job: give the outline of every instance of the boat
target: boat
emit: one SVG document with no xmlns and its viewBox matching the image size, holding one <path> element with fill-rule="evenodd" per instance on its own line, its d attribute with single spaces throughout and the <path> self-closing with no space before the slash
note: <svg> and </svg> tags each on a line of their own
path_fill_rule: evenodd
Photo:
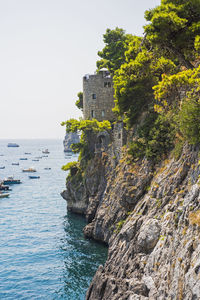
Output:
<svg viewBox="0 0 200 300">
<path fill-rule="evenodd" d="M 44 155 L 41 157 L 48 157 L 48 155 Z"/>
<path fill-rule="evenodd" d="M 30 179 L 39 179 L 41 177 L 39 176 L 29 176 Z"/>
<path fill-rule="evenodd" d="M 31 155 L 31 153 L 30 152 L 26 152 L 23 154 L 27 155 Z"/>
<path fill-rule="evenodd" d="M 4 193 L 0 192 L 0 198 L 4 198 L 9 197 L 10 194 L 8 193 Z"/>
<path fill-rule="evenodd" d="M 49 167 L 45 167 L 44 170 L 51 170 L 51 168 Z"/>
<path fill-rule="evenodd" d="M 0 166 L 0 169 L 5 169 L 5 166 Z"/>
<path fill-rule="evenodd" d="M 39 159 L 32 159 L 32 161 L 39 161 Z"/>
<path fill-rule="evenodd" d="M 36 169 L 32 167 L 31 167 L 27 169 L 23 169 L 22 172 L 36 172 Z"/>
<path fill-rule="evenodd" d="M 42 153 L 47 154 L 51 153 L 47 150 L 49 149 L 46 149 L 42 151 Z"/>
<path fill-rule="evenodd" d="M 2 181 L 4 185 L 16 184 L 20 184 L 21 183 L 20 179 L 14 179 L 14 177 L 12 176 L 10 176 L 6 178 Z"/>
<path fill-rule="evenodd" d="M 18 147 L 20 146 L 16 143 L 8 143 L 7 147 Z"/>
<path fill-rule="evenodd" d="M 21 158 L 18 160 L 29 160 L 26 158 Z"/>
<path fill-rule="evenodd" d="M 19 163 L 12 163 L 12 165 L 19 165 Z"/>
<path fill-rule="evenodd" d="M 5 185 L 1 183 L 0 186 L 0 191 L 5 191 L 9 190 L 9 186 L 7 185 Z"/>
</svg>

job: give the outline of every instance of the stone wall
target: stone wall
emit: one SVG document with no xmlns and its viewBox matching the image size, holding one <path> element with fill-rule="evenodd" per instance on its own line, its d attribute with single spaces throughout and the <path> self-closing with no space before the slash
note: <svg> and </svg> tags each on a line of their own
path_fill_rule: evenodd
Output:
<svg viewBox="0 0 200 300">
<path fill-rule="evenodd" d="M 107 120 L 112 121 L 114 120 L 114 115 L 112 109 L 114 106 L 114 97 L 113 99 L 114 91 L 112 78 L 107 71 L 101 71 L 97 74 L 91 75 L 85 75 L 83 78 L 83 113 L 84 119 L 91 119 L 95 118 L 99 121 Z"/>
</svg>

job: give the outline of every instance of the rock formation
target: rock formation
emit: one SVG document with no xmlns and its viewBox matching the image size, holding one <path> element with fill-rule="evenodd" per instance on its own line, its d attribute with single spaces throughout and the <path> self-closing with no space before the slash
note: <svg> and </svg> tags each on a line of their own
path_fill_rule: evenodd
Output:
<svg viewBox="0 0 200 300">
<path fill-rule="evenodd" d="M 176 161 L 172 155 L 156 166 L 144 159 L 130 164 L 127 163 L 127 155 L 125 151 L 121 156 L 121 160 L 117 162 L 115 158 L 109 154 L 109 150 L 97 153 L 88 165 L 84 178 L 80 179 L 75 177 L 68 181 L 66 190 L 62 195 L 67 201 L 69 210 L 80 213 L 85 214 L 88 224 L 84 229 L 85 236 L 104 242 L 109 246 L 108 258 L 104 266 L 99 267 L 91 283 L 86 296 L 86 300 L 108 300 L 163 299 L 179 299 L 194 300 L 200 299 L 200 248 L 199 244 L 200 224 L 200 215 L 199 211 L 200 203 L 200 186 L 199 182 L 200 168 L 198 150 L 185 144 L 181 157 Z"/>
<path fill-rule="evenodd" d="M 69 132 L 71 133 L 66 133 L 65 138 L 63 142 L 64 148 L 64 152 L 72 152 L 71 147 L 72 144 L 74 143 L 78 143 L 79 141 L 79 137 L 77 133 L 73 133 Z"/>
</svg>

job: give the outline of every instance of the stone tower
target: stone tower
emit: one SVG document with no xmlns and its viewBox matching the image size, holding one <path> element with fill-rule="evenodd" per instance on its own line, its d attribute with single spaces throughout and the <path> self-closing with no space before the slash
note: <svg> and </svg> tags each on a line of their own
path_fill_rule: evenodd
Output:
<svg viewBox="0 0 200 300">
<path fill-rule="evenodd" d="M 88 75 L 83 76 L 83 113 L 84 119 L 91 119 L 95 118 L 99 121 L 107 120 L 112 121 L 114 120 L 114 114 L 111 109 L 114 107 L 114 91 L 112 77 L 107 69 L 101 69 L 98 74 Z"/>
</svg>

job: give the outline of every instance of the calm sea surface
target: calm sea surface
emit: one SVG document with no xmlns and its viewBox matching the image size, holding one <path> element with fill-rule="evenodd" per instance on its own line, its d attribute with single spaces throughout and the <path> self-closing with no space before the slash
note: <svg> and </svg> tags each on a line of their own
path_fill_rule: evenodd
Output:
<svg viewBox="0 0 200 300">
<path fill-rule="evenodd" d="M 0 140 L 0 161 L 0 167 L 5 165 L 5 169 L 0 170 L 0 180 L 10 175 L 14 175 L 16 179 L 20 179 L 22 183 L 11 187 L 10 197 L 0 199 L 0 299 L 12 300 L 19 299 L 66 299 L 73 300 L 84 299 L 87 288 L 99 264 L 104 264 L 107 254 L 107 249 L 102 245 L 84 239 L 82 229 L 85 224 L 84 218 L 67 213 L 65 201 L 61 198 L 60 193 L 65 187 L 65 181 L 66 173 L 60 170 L 62 165 L 77 159 L 77 157 L 66 156 L 63 151 L 62 141 L 58 140 Z M 50 153 L 48 157 L 42 157 L 37 163 L 31 160 L 43 155 L 42 150 L 49 148 Z M 23 173 L 21 169 L 33 166 L 37 169 L 37 173 Z M 7 142 L 15 142 L 19 144 L 20 148 L 7 148 Z M 28 175 L 39 175 L 41 179 L 29 179 Z M 19 166 L 12 166 L 15 162 L 19 162 Z M 25 157 L 29 160 L 18 160 Z M 32 155 L 24 155 L 28 151 Z M 45 170 L 46 166 L 52 170 Z"/>
</svg>

